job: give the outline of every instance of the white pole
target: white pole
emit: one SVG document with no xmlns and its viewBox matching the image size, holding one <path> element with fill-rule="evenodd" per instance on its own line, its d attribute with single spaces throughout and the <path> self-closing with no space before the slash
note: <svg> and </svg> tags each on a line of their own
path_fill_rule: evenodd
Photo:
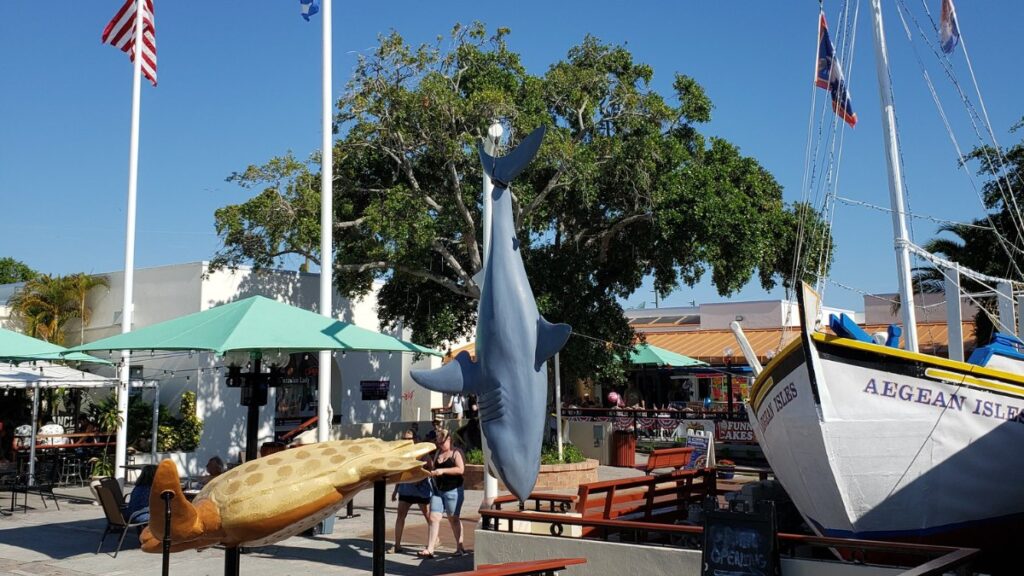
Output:
<svg viewBox="0 0 1024 576">
<path fill-rule="evenodd" d="M 901 173 L 898 142 L 895 130 L 895 119 L 894 104 L 892 103 L 887 50 L 885 40 L 880 0 L 872 0 L 877 73 L 882 107 L 883 128 L 886 134 L 885 147 L 895 243 L 898 277 L 905 342 L 905 346 L 908 351 L 917 352 L 916 315 L 911 279 L 911 272 Z"/>
<path fill-rule="evenodd" d="M 946 299 L 948 335 L 948 359 L 958 361 L 964 361 L 964 353 L 960 288 L 960 275 L 956 269 L 941 269 L 944 276 L 944 287 Z"/>
<path fill-rule="evenodd" d="M 998 304 L 999 323 L 1000 323 L 998 330 L 1008 334 L 1014 334 L 1016 329 L 1015 311 L 1014 308 L 1015 304 L 1012 285 L 1008 282 L 999 282 L 996 286 L 996 292 Z"/>
<path fill-rule="evenodd" d="M 35 484 L 36 441 L 39 406 L 40 386 L 37 380 L 34 386 L 32 420 L 30 443 L 29 474 L 28 483 L 31 486 Z M 12 499 L 15 497 L 12 491 Z"/>
<path fill-rule="evenodd" d="M 157 381 L 154 385 L 154 391 L 153 410 L 152 419 L 153 417 L 151 436 L 151 464 L 157 464 L 158 440 L 159 414 L 160 410 L 160 402 L 159 382 Z"/>
<path fill-rule="evenodd" d="M 134 64 L 132 98 L 128 195 L 127 205 L 124 283 L 122 309 L 122 333 L 128 333 L 132 330 L 136 199 L 138 172 L 139 125 L 141 92 L 143 29 L 143 9 L 137 2 L 135 18 Z M 116 439 L 114 475 L 124 484 L 125 478 L 128 418 L 128 392 L 130 373 L 130 352 L 123 349 L 119 384 L 117 391 L 118 412 L 119 418 Z"/>
<path fill-rule="evenodd" d="M 331 0 L 322 0 L 322 142 L 321 187 L 321 243 L 320 300 L 321 314 L 327 317 L 332 317 L 333 273 L 333 118 L 332 73 L 332 21 Z M 320 351 L 318 366 L 318 408 L 317 439 L 319 443 L 329 440 L 331 427 L 330 415 L 331 393 L 331 378 L 333 366 L 333 358 L 330 351 Z"/>
<path fill-rule="evenodd" d="M 489 261 L 489 248 L 491 236 L 492 222 L 491 215 L 493 184 L 487 174 L 483 172 L 482 193 L 482 213 L 483 235 L 482 241 L 483 265 L 482 272 L 486 272 Z M 484 461 L 484 496 L 480 506 L 480 510 L 491 509 L 498 492 L 498 480 L 491 473 L 491 459 L 488 444 L 481 427 Z M 491 155 L 497 154 L 498 142 L 502 135 L 503 131 L 501 124 L 496 121 L 488 127 L 488 137 L 484 142 L 484 151 Z M 481 291 L 483 288 L 483 280 L 486 274 L 482 273 L 478 277 Z"/>
<path fill-rule="evenodd" d="M 561 397 L 560 360 L 560 353 L 556 353 L 554 359 L 555 381 L 556 427 L 557 443 L 559 458 L 560 462 L 564 460 L 563 453 L 562 407 Z"/>
</svg>

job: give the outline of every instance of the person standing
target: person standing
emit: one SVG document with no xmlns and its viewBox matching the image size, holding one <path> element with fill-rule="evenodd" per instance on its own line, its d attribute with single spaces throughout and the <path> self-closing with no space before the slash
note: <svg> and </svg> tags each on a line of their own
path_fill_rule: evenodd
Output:
<svg viewBox="0 0 1024 576">
<path fill-rule="evenodd" d="M 427 547 L 416 554 L 422 558 L 433 558 L 435 544 L 438 539 L 442 514 L 447 514 L 456 543 L 456 555 L 463 555 L 467 553 L 464 547 L 460 515 L 464 497 L 463 478 L 465 462 L 462 452 L 459 448 L 453 447 L 451 433 L 443 428 L 438 430 L 436 440 L 437 449 L 429 466 L 432 486 Z"/>
<path fill-rule="evenodd" d="M 396 484 L 392 496 L 392 501 L 398 500 L 397 515 L 395 523 L 395 543 L 392 549 L 392 553 L 400 553 L 404 550 L 401 544 L 406 518 L 411 507 L 417 505 L 428 525 L 428 533 L 430 522 L 429 505 L 431 498 L 431 488 L 429 479 L 425 478 L 419 482 L 413 483 Z M 403 432 L 402 439 L 416 441 L 415 432 L 410 428 Z"/>
</svg>

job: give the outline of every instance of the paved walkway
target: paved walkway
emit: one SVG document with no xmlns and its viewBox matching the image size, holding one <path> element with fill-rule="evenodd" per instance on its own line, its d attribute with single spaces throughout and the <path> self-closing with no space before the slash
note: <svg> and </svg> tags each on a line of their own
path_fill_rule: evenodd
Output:
<svg viewBox="0 0 1024 576">
<path fill-rule="evenodd" d="M 101 509 L 92 502 L 88 488 L 67 488 L 56 490 L 61 497 L 59 512 L 50 501 L 46 509 L 37 495 L 29 496 L 29 511 L 0 517 L 0 575 L 63 576 L 160 574 L 161 555 L 143 553 L 138 547 L 138 541 L 130 531 L 120 555 L 112 558 L 117 536 L 109 535 L 101 553 L 94 553 L 105 525 Z M 241 572 L 247 576 L 285 576 L 294 574 L 339 575 L 369 574 L 372 568 L 372 490 L 364 490 L 355 497 L 355 518 L 337 520 L 332 534 L 313 537 L 295 537 L 241 556 Z M 422 517 L 410 511 L 402 544 L 409 550 L 405 554 L 387 554 L 385 573 L 397 575 L 431 575 L 470 570 L 474 567 L 472 556 L 456 557 L 451 530 L 446 521 L 442 521 L 441 534 L 442 544 L 433 560 L 422 560 L 413 554 L 426 542 L 426 528 Z M 170 572 L 173 576 L 223 575 L 224 551 L 218 547 L 200 551 L 186 551 L 171 555 Z M 464 504 L 463 523 L 467 548 L 473 550 L 473 538 L 482 491 L 468 490 Z M 601 467 L 598 474 L 601 480 L 637 475 L 636 470 Z M 396 510 L 389 491 L 386 518 L 389 548 L 393 541 L 393 529 Z M 10 509 L 10 494 L 0 494 L 0 508 Z"/>
</svg>

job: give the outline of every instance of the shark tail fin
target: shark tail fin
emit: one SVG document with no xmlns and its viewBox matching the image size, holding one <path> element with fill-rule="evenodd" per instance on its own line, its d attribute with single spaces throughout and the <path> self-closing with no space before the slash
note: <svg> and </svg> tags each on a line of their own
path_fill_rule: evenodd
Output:
<svg viewBox="0 0 1024 576">
<path fill-rule="evenodd" d="M 508 154 L 499 158 L 491 156 L 484 151 L 482 142 L 477 145 L 485 173 L 490 177 L 497 187 L 507 188 L 511 181 L 529 165 L 539 149 L 542 142 L 546 128 L 541 126 L 528 135 L 517 147 Z"/>
<path fill-rule="evenodd" d="M 552 324 L 541 316 L 538 319 L 537 341 L 535 357 L 535 370 L 539 370 L 542 364 L 552 357 L 564 347 L 571 333 L 571 327 L 567 324 L 562 323 L 558 324 Z"/>
<path fill-rule="evenodd" d="M 476 391 L 479 367 L 471 358 L 468 352 L 464 351 L 456 356 L 454 360 L 439 368 L 428 370 L 411 370 L 410 375 L 415 382 L 427 389 L 448 394 L 458 394 Z"/>
</svg>

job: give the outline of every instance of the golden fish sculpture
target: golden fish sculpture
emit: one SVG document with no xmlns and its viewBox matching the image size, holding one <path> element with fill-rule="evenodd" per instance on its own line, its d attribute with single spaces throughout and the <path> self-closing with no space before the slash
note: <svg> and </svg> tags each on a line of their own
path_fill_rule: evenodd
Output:
<svg viewBox="0 0 1024 576">
<path fill-rule="evenodd" d="M 305 531 L 336 512 L 360 491 L 381 478 L 400 483 L 417 481 L 428 476 L 419 458 L 435 449 L 433 443 L 415 443 L 409 440 L 385 441 L 374 438 L 353 440 L 329 441 L 286 450 L 247 462 L 212 479 L 190 503 L 182 493 L 176 466 L 173 461 L 165 460 L 158 466 L 150 494 L 150 525 L 141 532 L 142 549 L 147 552 L 161 552 L 166 514 L 161 492 L 172 490 L 175 496 L 171 502 L 171 551 L 203 548 L 219 544 L 227 546 L 264 546 L 280 541 Z"/>
</svg>

